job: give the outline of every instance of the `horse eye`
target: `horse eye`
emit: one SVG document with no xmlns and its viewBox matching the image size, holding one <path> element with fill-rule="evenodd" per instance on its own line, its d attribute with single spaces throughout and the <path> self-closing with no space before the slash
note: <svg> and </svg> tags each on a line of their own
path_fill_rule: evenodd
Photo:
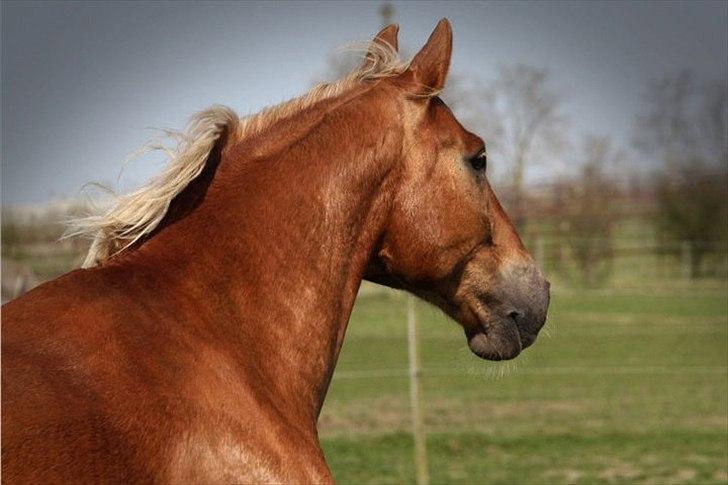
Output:
<svg viewBox="0 0 728 485">
<path fill-rule="evenodd" d="M 481 150 L 478 154 L 470 159 L 469 162 L 471 166 L 474 170 L 481 171 L 486 169 L 487 165 L 487 158 L 485 150 Z"/>
</svg>

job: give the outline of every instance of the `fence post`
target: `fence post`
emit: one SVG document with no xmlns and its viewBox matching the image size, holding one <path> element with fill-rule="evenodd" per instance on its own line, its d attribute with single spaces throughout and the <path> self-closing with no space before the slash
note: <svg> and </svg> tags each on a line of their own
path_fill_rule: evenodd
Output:
<svg viewBox="0 0 728 485">
<path fill-rule="evenodd" d="M 691 276 L 691 260 L 690 243 L 687 241 L 681 241 L 681 262 L 683 277 L 686 280 L 690 280 Z"/>
<path fill-rule="evenodd" d="M 415 312 L 415 298 L 412 294 L 407 296 L 408 353 L 409 361 L 410 398 L 414 444 L 414 456 L 416 483 L 419 485 L 427 485 L 429 481 L 427 461 L 426 438 L 423 416 L 419 397 L 420 377 L 416 315 Z"/>
</svg>

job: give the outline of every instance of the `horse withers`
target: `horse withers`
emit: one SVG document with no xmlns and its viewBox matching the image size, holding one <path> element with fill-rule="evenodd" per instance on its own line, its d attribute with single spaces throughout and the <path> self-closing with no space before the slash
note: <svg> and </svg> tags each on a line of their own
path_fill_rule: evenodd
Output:
<svg viewBox="0 0 728 485">
<path fill-rule="evenodd" d="M 444 86 L 450 61 L 452 37 L 449 23 L 442 19 L 420 52 L 408 64 L 397 59 L 397 26 L 386 27 L 374 39 L 361 66 L 338 82 L 321 85 L 299 98 L 241 120 L 228 108 L 217 106 L 195 116 L 165 171 L 143 188 L 121 198 L 106 212 L 78 221 L 76 231 L 94 237 L 85 267 L 40 286 L 2 308 L 2 473 L 8 483 L 103 482 L 328 482 L 332 480 L 318 442 L 316 424 L 362 278 L 409 291 L 440 307 L 463 327 L 469 347 L 482 359 L 511 359 L 532 343 L 545 320 L 549 297 L 548 285 L 524 247 L 487 181 L 485 143 L 462 127 L 437 94 Z"/>
</svg>

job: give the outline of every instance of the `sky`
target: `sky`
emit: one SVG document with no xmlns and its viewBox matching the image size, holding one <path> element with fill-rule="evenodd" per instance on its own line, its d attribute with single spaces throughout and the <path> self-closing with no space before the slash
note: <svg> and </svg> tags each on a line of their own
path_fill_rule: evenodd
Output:
<svg viewBox="0 0 728 485">
<path fill-rule="evenodd" d="M 2 1 L 2 201 L 4 205 L 39 204 L 53 199 L 79 197 L 84 183 L 100 180 L 126 192 L 160 171 L 160 158 L 143 159 L 127 165 L 120 180 L 119 172 L 127 157 L 156 133 L 151 128 L 182 128 L 190 115 L 214 103 L 227 104 L 242 116 L 301 94 L 326 75 L 329 59 L 340 46 L 369 39 L 380 28 L 379 2 L 56 2 Z M 451 71 L 464 78 L 488 82 L 503 65 L 526 64 L 549 69 L 552 86 L 564 98 L 563 111 L 575 133 L 610 135 L 618 146 L 628 147 L 647 83 L 688 67 L 699 81 L 728 80 L 728 2 L 577 2 L 393 2 L 401 45 L 412 52 L 423 44 L 439 18 L 448 17 L 455 33 Z"/>
</svg>

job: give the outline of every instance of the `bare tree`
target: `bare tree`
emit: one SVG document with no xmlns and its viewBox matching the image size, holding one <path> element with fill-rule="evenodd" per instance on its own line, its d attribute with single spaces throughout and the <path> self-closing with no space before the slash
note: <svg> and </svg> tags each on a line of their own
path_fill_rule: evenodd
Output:
<svg viewBox="0 0 728 485">
<path fill-rule="evenodd" d="M 442 96 L 444 100 L 460 121 L 465 127 L 481 136 L 485 139 L 490 156 L 496 156 L 502 137 L 503 125 L 500 120 L 495 114 L 495 99 L 494 86 L 485 84 L 481 80 L 466 79 L 457 73 L 453 73 L 448 76 L 448 81 Z"/>
<path fill-rule="evenodd" d="M 639 129 L 635 138 L 635 144 L 638 149 L 649 154 L 655 154 L 660 158 L 668 172 L 672 172 L 676 170 L 682 160 L 689 158 L 695 147 L 696 129 L 692 122 L 694 117 L 692 113 L 695 107 L 691 105 L 694 100 L 695 90 L 694 82 L 689 71 L 684 70 L 673 77 L 666 77 L 650 85 L 644 96 L 647 108 L 645 113 L 639 116 L 637 125 Z"/>
<path fill-rule="evenodd" d="M 616 193 L 616 185 L 605 173 L 605 168 L 619 164 L 623 158 L 623 153 L 613 147 L 611 141 L 605 137 L 587 136 L 583 141 L 581 158 L 583 162 L 579 175 L 569 184 L 562 184 L 561 190 L 565 191 L 569 209 L 564 218 L 564 237 L 577 268 L 582 282 L 587 286 L 592 287 L 598 285 L 611 274 L 613 258 L 613 232 L 616 216 L 612 202 Z"/>
<path fill-rule="evenodd" d="M 726 208 L 726 199 L 728 195 L 728 172 L 703 164 L 697 164 L 689 168 L 682 167 L 668 176 L 664 173 L 656 179 L 656 195 L 660 210 L 657 217 L 658 227 L 663 239 L 671 238 L 683 241 L 688 244 L 690 260 L 690 272 L 692 279 L 702 276 L 704 259 L 710 253 L 723 248 L 728 224 L 728 212 Z"/>
<path fill-rule="evenodd" d="M 565 121 L 560 112 L 561 99 L 550 85 L 548 70 L 524 65 L 517 65 L 503 68 L 496 79 L 487 85 L 467 85 L 459 78 L 451 79 L 444 97 L 453 109 L 464 122 L 484 135 L 493 158 L 502 160 L 510 169 L 507 185 L 510 191 L 503 195 L 504 201 L 510 207 L 516 224 L 522 227 L 524 220 L 522 201 L 525 176 L 527 167 L 542 162 L 548 157 L 563 150 Z"/>
<path fill-rule="evenodd" d="M 692 277 L 700 277 L 705 256 L 717 246 L 716 241 L 725 239 L 728 223 L 727 201 L 728 197 L 728 100 L 726 80 L 703 86 L 697 84 L 689 71 L 683 71 L 652 84 L 645 95 L 646 113 L 638 118 L 638 127 L 635 139 L 637 147 L 646 154 L 656 156 L 662 163 L 662 168 L 655 180 L 655 192 L 659 210 L 657 220 L 661 239 L 686 241 L 689 245 Z"/>
<path fill-rule="evenodd" d="M 725 167 L 728 162 L 728 79 L 721 82 L 715 82 L 705 86 L 702 98 L 702 108 L 699 121 L 704 138 L 704 156 L 716 165 Z"/>
</svg>

